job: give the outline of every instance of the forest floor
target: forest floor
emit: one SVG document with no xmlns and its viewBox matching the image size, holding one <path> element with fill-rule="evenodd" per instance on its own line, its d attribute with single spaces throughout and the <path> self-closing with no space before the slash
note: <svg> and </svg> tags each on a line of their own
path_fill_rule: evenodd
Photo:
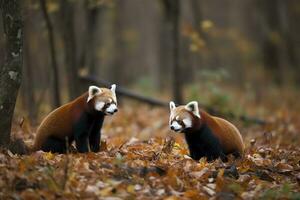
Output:
<svg viewBox="0 0 300 200">
<path fill-rule="evenodd" d="M 270 113 L 268 120 L 272 123 L 263 126 L 255 125 L 246 125 L 241 122 L 234 122 L 239 128 L 245 140 L 246 150 L 244 158 L 237 160 L 230 159 L 226 164 L 220 161 L 207 162 L 204 158 L 197 162 L 188 157 L 188 151 L 182 135 L 173 133 L 168 129 L 168 110 L 140 106 L 134 111 L 133 106 L 121 107 L 119 113 L 106 119 L 102 137 L 101 152 L 83 154 L 71 153 L 66 155 L 38 152 L 23 156 L 15 155 L 5 149 L 0 152 L 0 199 L 104 199 L 108 200 L 131 199 L 164 199 L 168 200 L 185 199 L 207 199 L 213 197 L 220 199 L 300 199 L 300 118 L 298 112 L 291 110 L 280 110 Z M 26 142 L 31 143 L 34 137 L 25 120 L 21 128 L 17 123 L 13 129 L 15 134 L 25 139 Z M 33 133 L 36 127 L 32 127 Z"/>
</svg>

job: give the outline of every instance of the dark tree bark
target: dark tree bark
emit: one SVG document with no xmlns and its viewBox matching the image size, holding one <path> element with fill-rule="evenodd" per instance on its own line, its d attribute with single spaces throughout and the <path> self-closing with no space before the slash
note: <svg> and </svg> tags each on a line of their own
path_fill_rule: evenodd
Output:
<svg viewBox="0 0 300 200">
<path fill-rule="evenodd" d="M 51 63 L 53 75 L 53 89 L 54 95 L 53 99 L 54 105 L 55 107 L 59 107 L 61 105 L 60 100 L 59 86 L 60 86 L 59 74 L 58 69 L 56 56 L 55 41 L 53 30 L 53 26 L 47 10 L 46 4 L 45 0 L 40 0 L 41 9 L 45 20 L 48 33 L 49 45 L 50 47 Z"/>
<path fill-rule="evenodd" d="M 289 36 L 285 34 L 286 30 L 285 29 L 286 24 L 283 21 L 286 16 L 285 11 L 286 2 L 282 2 L 279 0 L 265 0 L 258 2 L 262 24 L 261 23 L 262 36 L 263 40 L 262 45 L 263 59 L 264 65 L 267 70 L 273 74 L 274 80 L 278 85 L 282 85 L 286 83 L 287 77 L 287 70 L 288 72 L 291 64 L 288 53 L 289 53 L 288 48 L 289 44 L 288 40 Z"/>
<path fill-rule="evenodd" d="M 34 94 L 35 88 L 35 82 L 33 70 L 34 62 L 32 52 L 31 45 L 32 37 L 33 33 L 31 25 L 33 22 L 33 13 L 31 9 L 29 9 L 29 5 L 24 5 L 23 3 L 23 9 L 25 13 L 26 11 L 26 20 L 24 20 L 24 29 L 23 27 L 24 33 L 24 38 L 23 47 L 24 51 L 23 56 L 23 75 L 20 91 L 20 96 L 22 100 L 23 104 L 31 122 L 31 123 L 35 124 L 37 117 L 37 109 L 38 107 L 36 103 L 35 92 Z"/>
<path fill-rule="evenodd" d="M 263 28 L 263 44 L 262 42 L 263 59 L 264 65 L 266 69 L 273 73 L 275 82 L 279 84 L 282 84 L 281 80 L 280 67 L 279 62 L 278 47 L 276 43 L 274 43 L 273 39 L 271 36 L 272 33 L 276 33 L 278 30 L 278 16 L 276 12 L 276 5 L 268 0 L 268 1 L 261 2 L 264 24 L 262 24 Z"/>
<path fill-rule="evenodd" d="M 174 101 L 179 104 L 183 102 L 182 90 L 183 86 L 183 80 L 181 72 L 180 61 L 180 24 L 179 20 L 180 16 L 180 1 L 178 0 L 162 0 L 163 5 L 166 18 L 166 22 L 169 27 L 172 43 L 172 47 L 168 51 L 173 52 L 171 53 L 172 65 L 172 73 L 171 71 L 172 77 L 172 89 Z"/>
<path fill-rule="evenodd" d="M 75 98 L 81 93 L 81 89 L 79 83 L 78 72 L 77 53 L 77 49 L 74 28 L 74 7 L 73 2 L 64 0 L 65 1 L 60 1 L 61 8 L 60 9 L 60 16 L 62 23 L 61 25 L 62 35 L 64 43 L 64 47 L 65 61 L 67 72 L 67 76 L 69 91 L 69 95 L 71 99 Z"/>
<path fill-rule="evenodd" d="M 174 100 L 178 103 L 183 103 L 182 90 L 183 85 L 181 73 L 180 60 L 180 54 L 179 56 L 180 48 L 180 38 L 179 40 L 180 32 L 179 18 L 180 14 L 180 5 L 179 0 L 173 0 L 171 3 L 171 8 L 170 10 L 172 18 L 172 23 L 173 25 L 172 30 L 173 50 L 172 49 L 173 55 L 173 62 L 174 60 L 172 73 L 173 75 L 173 92 Z"/>
<path fill-rule="evenodd" d="M 23 32 L 21 10 L 21 0 L 0 0 L 0 6 L 2 11 L 2 15 L 4 28 L 4 35 L 6 39 L 5 57 L 5 61 L 4 65 L 0 69 L 0 113 L 0 146 L 5 147 L 9 147 L 10 142 L 10 138 L 11 126 L 16 101 L 19 88 L 21 83 L 22 71 L 22 56 L 23 36 Z"/>
<path fill-rule="evenodd" d="M 191 8 L 193 15 L 194 19 L 194 23 L 193 25 L 196 30 L 201 38 L 204 40 L 205 44 L 205 48 L 209 55 L 208 65 L 212 67 L 219 66 L 221 65 L 220 58 L 219 60 L 220 56 L 217 51 L 214 47 L 213 41 L 211 39 L 208 33 L 205 32 L 200 25 L 203 20 L 203 15 L 201 9 L 202 4 L 206 3 L 204 2 L 206 1 L 196 0 L 191 0 Z M 196 54 L 195 54 L 194 58 L 196 61 L 198 67 L 200 62 L 201 64 L 202 55 Z"/>
<path fill-rule="evenodd" d="M 172 62 L 171 61 L 171 57 L 172 55 L 170 50 L 172 47 L 172 38 L 171 40 L 172 25 L 170 22 L 170 18 L 168 8 L 169 10 L 169 1 L 167 0 L 161 0 L 162 8 L 162 20 L 160 20 L 160 49 L 159 56 L 160 54 L 159 60 L 160 58 L 160 76 L 159 78 L 161 83 L 161 87 L 165 88 L 171 86 L 167 83 L 170 83 L 171 81 L 172 76 L 170 74 Z"/>
<path fill-rule="evenodd" d="M 22 97 L 24 100 L 24 104 L 29 115 L 31 122 L 35 123 L 37 118 L 37 106 L 35 97 L 34 92 L 34 85 L 35 85 L 32 66 L 32 59 L 30 45 L 30 35 L 31 33 L 29 25 L 28 25 L 25 20 L 24 31 L 24 67 L 23 74 L 25 78 L 24 77 L 22 85 L 23 89 L 24 90 L 21 89 L 22 93 Z"/>
<path fill-rule="evenodd" d="M 128 76 L 126 68 L 124 67 L 126 60 L 126 44 L 123 35 L 125 28 L 124 23 L 125 25 L 125 13 L 124 15 L 125 9 L 125 2 L 122 0 L 117 0 L 116 3 L 116 7 L 114 11 L 115 13 L 114 18 L 114 28 L 113 33 L 115 38 L 114 51 L 114 61 L 111 72 L 114 81 L 119 84 L 123 84 L 128 83 L 129 80 L 127 78 Z"/>
<path fill-rule="evenodd" d="M 290 22 L 291 20 L 289 14 L 289 1 L 284 1 L 276 0 L 277 10 L 278 13 L 280 34 L 283 41 L 282 42 L 280 46 L 280 50 L 281 64 L 282 65 L 281 69 L 285 71 L 286 71 L 286 68 L 292 69 L 297 67 L 298 64 L 296 58 L 297 57 L 295 51 L 295 44 L 294 44 L 292 31 L 290 27 Z"/>
<path fill-rule="evenodd" d="M 89 0 L 85 0 L 86 14 L 85 19 L 87 25 L 83 41 L 84 42 L 83 47 L 84 49 L 81 55 L 79 63 L 81 68 L 82 67 L 88 67 L 89 71 L 89 73 L 94 74 L 98 73 L 97 72 L 96 67 L 96 41 L 97 37 L 96 36 L 97 26 L 98 16 L 100 12 L 100 8 L 96 6 L 92 7 Z"/>
<path fill-rule="evenodd" d="M 203 19 L 202 13 L 200 9 L 201 4 L 201 0 L 191 0 L 191 6 L 194 19 L 194 26 L 198 33 L 199 33 L 200 37 L 204 39 L 206 41 L 204 42 L 209 42 L 208 39 L 209 36 L 203 31 L 200 25 Z"/>
</svg>

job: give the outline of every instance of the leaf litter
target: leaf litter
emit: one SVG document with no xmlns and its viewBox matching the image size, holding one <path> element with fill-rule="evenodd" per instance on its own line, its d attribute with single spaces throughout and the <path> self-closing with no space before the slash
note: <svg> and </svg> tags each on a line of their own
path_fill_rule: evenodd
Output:
<svg viewBox="0 0 300 200">
<path fill-rule="evenodd" d="M 300 149 L 299 119 L 296 114 L 287 120 L 279 115 L 273 118 L 273 123 L 265 126 L 245 126 L 238 124 L 245 140 L 246 152 L 242 159 L 234 160 L 231 156 L 228 162 L 224 163 L 219 159 L 208 163 L 205 158 L 195 161 L 189 157 L 187 147 L 182 136 L 171 132 L 168 128 L 168 112 L 158 109 L 149 108 L 145 106 L 137 111 L 125 107 L 124 112 L 106 120 L 103 132 L 100 152 L 83 154 L 75 153 L 70 153 L 66 155 L 48 153 L 40 151 L 24 156 L 15 155 L 5 149 L 0 152 L 0 199 L 104 199 L 108 200 L 131 199 L 163 199 L 167 200 L 192 199 L 300 199 Z M 22 123 L 27 126 L 21 128 L 16 123 L 13 130 L 18 135 L 22 135 L 26 142 L 31 143 L 33 136 L 29 132 L 37 127 L 30 128 L 24 118 Z"/>
</svg>

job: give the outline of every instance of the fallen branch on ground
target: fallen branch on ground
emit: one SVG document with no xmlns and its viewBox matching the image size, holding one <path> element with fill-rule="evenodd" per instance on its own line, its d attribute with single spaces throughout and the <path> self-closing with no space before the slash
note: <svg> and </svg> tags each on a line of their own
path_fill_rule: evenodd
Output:
<svg viewBox="0 0 300 200">
<path fill-rule="evenodd" d="M 137 93 L 133 92 L 130 90 L 121 86 L 116 87 L 116 91 L 118 95 L 133 99 L 141 102 L 149 104 L 149 105 L 162 107 L 169 108 L 168 106 L 168 102 L 167 102 L 153 98 L 144 96 Z M 237 115 L 232 112 L 221 112 L 215 109 L 210 106 L 199 104 L 200 107 L 205 109 L 206 110 L 210 113 L 216 115 L 228 117 L 240 120 L 244 122 L 257 124 L 262 125 L 268 124 L 267 123 L 267 121 L 255 117 L 251 117 L 244 115 Z M 106 87 L 110 87 L 112 83 L 108 81 L 104 80 L 92 75 L 81 75 L 80 78 L 82 81 L 99 85 L 100 86 Z"/>
</svg>

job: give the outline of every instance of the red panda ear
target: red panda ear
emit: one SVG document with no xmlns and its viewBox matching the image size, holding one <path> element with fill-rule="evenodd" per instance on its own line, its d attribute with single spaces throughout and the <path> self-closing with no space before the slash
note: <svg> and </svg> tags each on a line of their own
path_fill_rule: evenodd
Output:
<svg viewBox="0 0 300 200">
<path fill-rule="evenodd" d="M 186 109 L 190 111 L 196 116 L 200 118 L 201 118 L 200 115 L 198 106 L 198 102 L 196 101 L 191 101 L 193 102 L 189 102 L 185 107 Z"/>
<path fill-rule="evenodd" d="M 170 112 L 171 111 L 176 108 L 175 103 L 172 101 L 171 100 L 169 104 L 170 108 Z"/>
<path fill-rule="evenodd" d="M 113 94 L 114 101 L 117 102 L 116 95 L 116 91 L 115 93 L 116 89 L 116 84 L 112 84 L 114 85 L 111 85 L 111 90 Z"/>
<path fill-rule="evenodd" d="M 115 93 L 116 85 L 117 84 L 112 84 L 111 87 L 111 91 Z"/>
<path fill-rule="evenodd" d="M 88 97 L 87 102 L 89 102 L 94 96 L 99 94 L 103 92 L 102 91 L 99 87 L 95 86 L 90 86 L 88 92 Z"/>
</svg>

